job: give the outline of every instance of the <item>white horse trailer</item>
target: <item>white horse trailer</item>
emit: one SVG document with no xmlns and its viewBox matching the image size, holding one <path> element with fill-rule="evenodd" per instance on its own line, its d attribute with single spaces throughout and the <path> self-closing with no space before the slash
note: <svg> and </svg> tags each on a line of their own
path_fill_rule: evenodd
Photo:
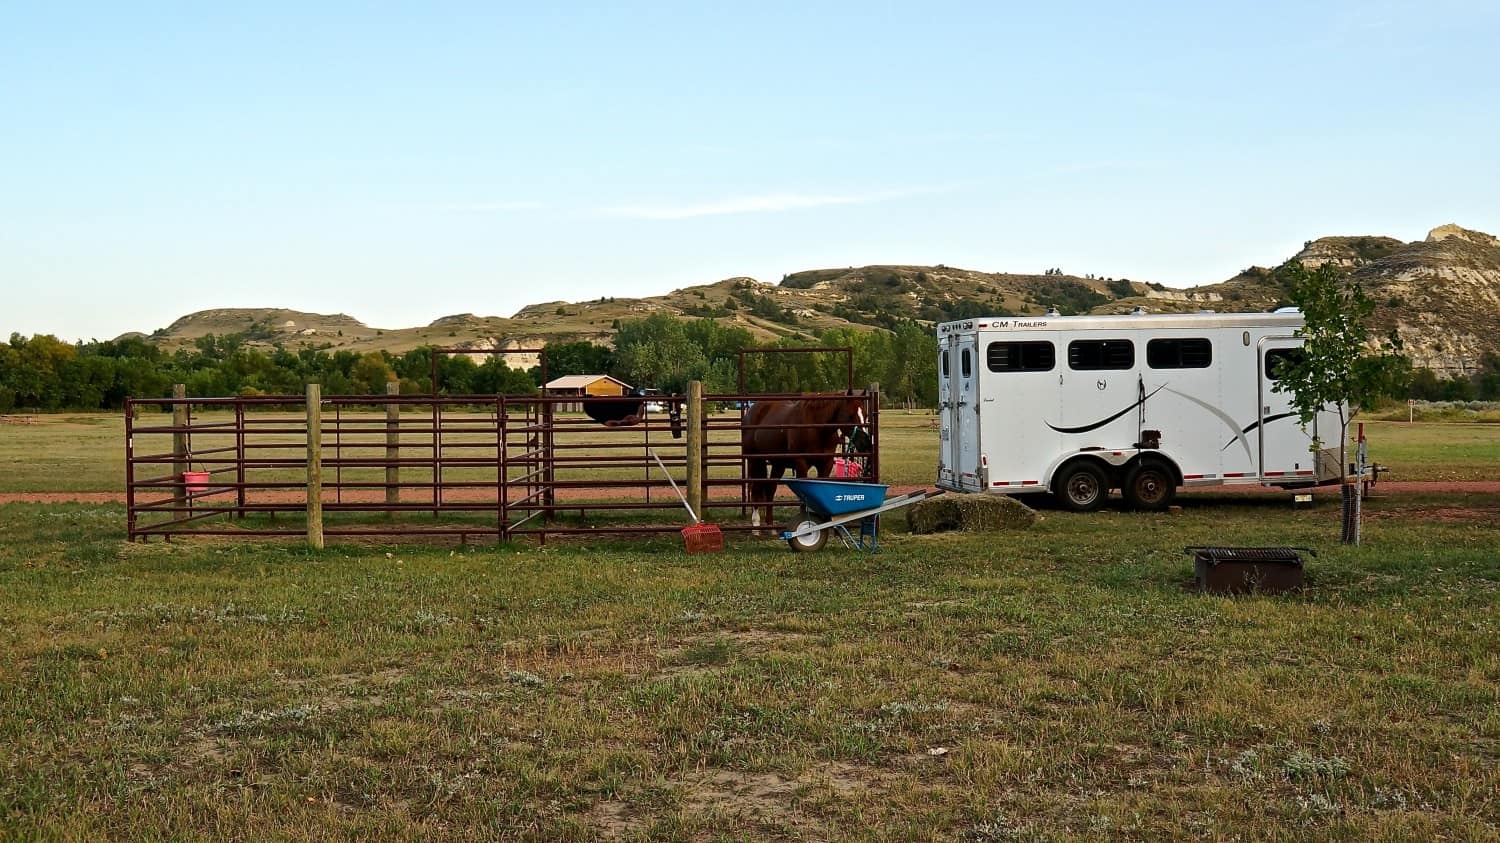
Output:
<svg viewBox="0 0 1500 843">
<path fill-rule="evenodd" d="M 1336 481 L 1341 475 L 1336 444 L 1341 431 L 1336 408 L 1326 408 L 1304 429 L 1285 394 L 1273 390 L 1279 361 L 1300 351 L 1303 315 L 1294 311 L 1270 313 L 1219 313 L 979 318 L 939 324 L 940 450 L 937 486 L 954 491 L 1013 494 L 1051 492 L 1065 508 L 1087 512 L 1103 505 L 1111 488 L 1120 489 L 1129 506 L 1159 510 L 1171 503 L 1177 488 L 1226 484 L 1260 484 L 1293 487 Z M 1319 434 L 1336 446 L 1314 453 L 1309 450 Z"/>
</svg>

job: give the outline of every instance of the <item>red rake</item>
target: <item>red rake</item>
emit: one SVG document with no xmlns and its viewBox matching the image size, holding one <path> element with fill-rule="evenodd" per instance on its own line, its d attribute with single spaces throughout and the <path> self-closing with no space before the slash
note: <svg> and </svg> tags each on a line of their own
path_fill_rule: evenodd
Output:
<svg viewBox="0 0 1500 843">
<path fill-rule="evenodd" d="M 685 543 L 686 553 L 702 553 L 719 552 L 724 549 L 722 530 L 716 525 L 705 524 L 692 509 L 654 449 L 648 449 L 650 454 L 660 468 L 689 515 L 693 519 L 694 524 L 681 530 Z"/>
</svg>

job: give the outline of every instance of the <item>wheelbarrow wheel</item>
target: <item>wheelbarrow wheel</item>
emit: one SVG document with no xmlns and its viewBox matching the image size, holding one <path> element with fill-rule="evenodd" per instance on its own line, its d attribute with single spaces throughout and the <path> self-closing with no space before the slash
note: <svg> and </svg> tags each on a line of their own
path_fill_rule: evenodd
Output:
<svg viewBox="0 0 1500 843">
<path fill-rule="evenodd" d="M 812 552 L 820 550 L 827 543 L 828 529 L 823 529 L 807 534 L 788 538 L 787 542 L 791 549 L 798 552 Z M 814 526 L 819 522 L 803 516 L 792 520 L 787 526 L 785 532 L 794 533 L 803 528 Z"/>
</svg>

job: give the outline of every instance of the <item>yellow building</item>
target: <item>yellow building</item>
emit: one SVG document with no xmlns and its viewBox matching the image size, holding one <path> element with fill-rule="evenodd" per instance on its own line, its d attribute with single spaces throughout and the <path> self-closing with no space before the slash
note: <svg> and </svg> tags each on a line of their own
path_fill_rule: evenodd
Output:
<svg viewBox="0 0 1500 843">
<path fill-rule="evenodd" d="M 572 375 L 560 377 L 548 382 L 544 387 L 545 394 L 557 396 L 622 396 L 628 394 L 632 389 L 631 385 L 610 376 L 601 374 L 591 375 Z M 566 411 L 575 411 L 579 409 L 579 405 L 559 405 L 558 409 Z"/>
</svg>

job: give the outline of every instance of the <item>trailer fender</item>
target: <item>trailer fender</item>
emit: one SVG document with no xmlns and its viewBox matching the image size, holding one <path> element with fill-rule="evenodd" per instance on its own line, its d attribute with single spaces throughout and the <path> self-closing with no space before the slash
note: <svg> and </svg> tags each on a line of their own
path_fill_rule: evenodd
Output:
<svg viewBox="0 0 1500 843">
<path fill-rule="evenodd" d="M 1077 461 L 1088 461 L 1098 466 L 1110 481 L 1112 488 L 1116 485 L 1121 475 L 1119 467 L 1113 465 L 1103 456 L 1103 452 L 1086 451 L 1065 454 L 1056 459 L 1052 465 L 1048 467 L 1042 480 L 1043 487 L 1050 492 L 1056 491 L 1056 480 L 1065 470 Z"/>
<path fill-rule="evenodd" d="M 1169 454 L 1157 449 L 1140 451 L 1123 465 L 1122 477 L 1126 475 L 1142 460 L 1149 459 L 1165 464 L 1172 472 L 1176 485 L 1181 486 L 1184 482 L 1184 475 L 1177 461 Z"/>
</svg>

